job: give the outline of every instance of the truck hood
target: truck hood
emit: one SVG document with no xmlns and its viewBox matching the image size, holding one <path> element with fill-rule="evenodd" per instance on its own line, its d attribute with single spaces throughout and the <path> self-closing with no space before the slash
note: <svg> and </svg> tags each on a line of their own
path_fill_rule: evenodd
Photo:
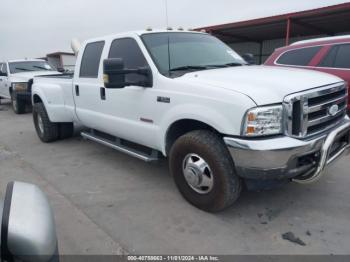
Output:
<svg viewBox="0 0 350 262">
<path fill-rule="evenodd" d="M 62 74 L 56 71 L 32 71 L 30 72 L 24 72 L 12 74 L 10 77 L 10 81 L 13 82 L 26 82 L 35 77 L 36 76 L 38 76 L 43 75 L 41 76 L 49 75 Z"/>
<path fill-rule="evenodd" d="M 308 70 L 282 67 L 264 66 L 242 66 L 238 67 L 233 67 L 199 71 L 186 74 L 180 78 L 188 82 L 193 82 L 197 84 L 227 89 L 247 95 L 258 105 L 281 103 L 286 95 L 343 81 L 343 80 L 335 76 L 329 74 Z"/>
</svg>

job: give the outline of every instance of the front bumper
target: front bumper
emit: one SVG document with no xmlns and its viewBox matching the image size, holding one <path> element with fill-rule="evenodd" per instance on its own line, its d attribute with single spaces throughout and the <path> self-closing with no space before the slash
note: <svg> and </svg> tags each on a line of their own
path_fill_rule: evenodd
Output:
<svg viewBox="0 0 350 262">
<path fill-rule="evenodd" d="M 321 177 L 326 166 L 338 159 L 343 155 L 349 154 L 350 150 L 350 121 L 347 117 L 343 123 L 327 134 L 310 140 L 301 140 L 286 136 L 271 138 L 249 139 L 245 139 L 229 137 L 224 137 L 224 141 L 228 148 L 234 161 L 236 170 L 239 176 L 249 179 L 292 179 L 297 182 L 302 183 L 310 183 L 316 181 Z"/>
</svg>

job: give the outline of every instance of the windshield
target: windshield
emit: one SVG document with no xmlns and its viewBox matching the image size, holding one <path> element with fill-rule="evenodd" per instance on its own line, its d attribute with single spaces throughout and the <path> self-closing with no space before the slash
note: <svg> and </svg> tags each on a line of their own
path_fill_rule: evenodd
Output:
<svg viewBox="0 0 350 262">
<path fill-rule="evenodd" d="M 228 46 L 213 36 L 205 34 L 173 32 L 174 33 L 153 33 L 145 34 L 141 37 L 144 43 L 160 72 L 164 75 L 170 76 L 176 72 L 182 71 L 182 74 L 188 71 L 192 71 L 210 69 L 221 67 L 225 67 L 246 64 L 246 62 L 234 51 Z"/>
<path fill-rule="evenodd" d="M 34 71 L 53 71 L 52 67 L 45 61 L 25 61 L 21 62 L 13 62 L 9 63 L 10 72 L 13 74 L 16 73 Z"/>
</svg>

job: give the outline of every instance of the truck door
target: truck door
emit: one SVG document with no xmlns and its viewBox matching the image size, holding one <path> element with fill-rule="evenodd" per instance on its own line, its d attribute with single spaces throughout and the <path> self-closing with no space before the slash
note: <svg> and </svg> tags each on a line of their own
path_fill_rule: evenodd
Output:
<svg viewBox="0 0 350 262">
<path fill-rule="evenodd" d="M 155 115 L 155 110 L 157 98 L 155 92 L 155 88 L 149 88 L 133 85 L 118 89 L 101 88 L 101 113 L 104 117 L 104 126 L 110 134 L 147 146 L 152 147 L 156 144 L 157 130 Z M 135 39 L 130 37 L 114 39 L 111 43 L 110 49 L 104 58 L 119 58 L 123 59 L 125 68 L 134 69 L 144 67 L 149 67 L 148 63 L 139 45 Z M 136 74 L 130 74 L 126 75 L 126 82 L 138 82 L 144 80 L 144 76 Z"/>
<path fill-rule="evenodd" d="M 348 82 L 350 88 L 350 44 L 337 44 L 331 47 L 328 52 L 323 58 L 320 62 L 316 69 L 317 70 L 335 75 L 343 79 Z M 349 97 L 348 108 L 350 111 L 350 99 Z"/>
<path fill-rule="evenodd" d="M 77 116 L 82 123 L 88 127 L 93 128 L 97 128 L 100 117 L 99 108 L 101 107 L 100 92 L 100 88 L 102 84 L 102 73 L 100 67 L 101 56 L 105 43 L 104 41 L 90 42 L 85 47 L 81 59 L 76 60 L 82 62 L 77 66 L 73 81 L 73 90 L 72 90 L 74 99 L 76 112 Z"/>
<path fill-rule="evenodd" d="M 104 49 L 104 42 L 96 42 L 87 44 L 82 55 L 80 67 L 76 69 L 75 79 L 73 89 L 76 107 L 76 112 L 79 119 L 86 126 L 136 143 L 151 147 L 156 144 L 157 128 L 152 117 L 155 113 L 156 95 L 153 88 L 147 88 L 139 86 L 129 86 L 119 89 L 104 88 L 103 77 L 103 59 L 110 58 L 122 58 L 126 68 L 135 68 L 148 66 L 147 62 L 136 40 L 132 38 L 123 38 L 112 41 L 110 49 Z M 141 75 L 130 74 L 126 76 L 126 80 L 132 82 L 136 82 Z"/>
<path fill-rule="evenodd" d="M 317 70 L 333 74 L 342 78 L 350 83 L 350 44 L 338 44 L 331 47 L 328 52 L 319 63 Z"/>
</svg>

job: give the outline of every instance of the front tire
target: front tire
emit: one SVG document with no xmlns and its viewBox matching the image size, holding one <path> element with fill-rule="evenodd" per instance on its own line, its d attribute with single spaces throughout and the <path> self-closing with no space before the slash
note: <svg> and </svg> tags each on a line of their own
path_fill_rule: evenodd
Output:
<svg viewBox="0 0 350 262">
<path fill-rule="evenodd" d="M 41 141 L 46 143 L 55 141 L 59 139 L 59 124 L 57 123 L 51 122 L 46 111 L 45 107 L 43 103 L 35 103 L 33 107 L 33 119 L 36 131 Z"/>
<path fill-rule="evenodd" d="M 170 170 L 174 178 L 176 184 L 180 192 L 186 200 L 195 206 L 203 210 L 210 212 L 218 212 L 232 205 L 238 198 L 240 194 L 242 186 L 241 179 L 236 175 L 233 161 L 226 146 L 220 137 L 214 133 L 206 130 L 197 130 L 188 133 L 177 139 L 171 149 L 169 158 Z"/>
<path fill-rule="evenodd" d="M 26 105 L 24 100 L 18 99 L 17 95 L 13 92 L 11 95 L 11 103 L 13 111 L 17 114 L 24 114 L 26 109 Z"/>
</svg>

